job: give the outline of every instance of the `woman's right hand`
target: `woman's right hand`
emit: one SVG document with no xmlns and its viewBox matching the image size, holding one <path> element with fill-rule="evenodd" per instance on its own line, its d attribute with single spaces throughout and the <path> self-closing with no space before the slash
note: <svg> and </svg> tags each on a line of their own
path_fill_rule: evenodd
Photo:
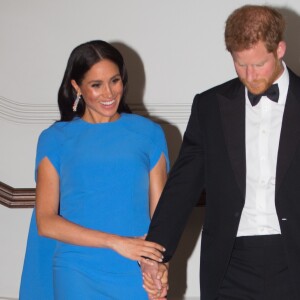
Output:
<svg viewBox="0 0 300 300">
<path fill-rule="evenodd" d="M 117 252 L 121 255 L 132 260 L 139 261 L 146 257 L 157 262 L 161 262 L 163 258 L 163 252 L 165 251 L 164 247 L 156 243 L 148 241 L 145 241 L 145 236 L 139 237 L 130 237 L 114 236 L 111 248 Z"/>
</svg>

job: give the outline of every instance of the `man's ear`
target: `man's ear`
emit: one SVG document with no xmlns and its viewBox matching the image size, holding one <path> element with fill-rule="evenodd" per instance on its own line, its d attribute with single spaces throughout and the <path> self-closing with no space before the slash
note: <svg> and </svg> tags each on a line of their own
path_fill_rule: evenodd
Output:
<svg viewBox="0 0 300 300">
<path fill-rule="evenodd" d="M 282 59 L 284 57 L 286 50 L 286 42 L 284 41 L 280 41 L 277 48 L 276 53 L 277 53 L 277 57 L 278 59 Z"/>
</svg>

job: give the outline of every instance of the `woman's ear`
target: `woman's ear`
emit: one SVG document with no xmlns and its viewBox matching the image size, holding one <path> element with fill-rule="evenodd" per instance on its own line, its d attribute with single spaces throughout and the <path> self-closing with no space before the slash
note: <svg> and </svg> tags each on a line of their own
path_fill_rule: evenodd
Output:
<svg viewBox="0 0 300 300">
<path fill-rule="evenodd" d="M 71 84 L 76 91 L 77 94 L 81 94 L 80 88 L 74 79 L 72 79 L 71 82 Z"/>
</svg>

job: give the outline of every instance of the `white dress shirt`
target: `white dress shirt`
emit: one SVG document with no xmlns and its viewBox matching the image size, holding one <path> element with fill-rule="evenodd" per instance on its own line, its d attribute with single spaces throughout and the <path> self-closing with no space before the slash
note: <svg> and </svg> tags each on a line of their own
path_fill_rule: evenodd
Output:
<svg viewBox="0 0 300 300">
<path fill-rule="evenodd" d="M 264 95 L 256 106 L 252 106 L 248 98 L 248 93 L 247 89 L 245 90 L 246 116 L 246 130 L 245 134 L 246 138 L 246 191 L 245 204 L 243 209 L 237 234 L 237 236 L 268 235 L 281 233 L 277 214 L 275 206 L 275 192 L 276 172 L 277 158 L 279 143 L 282 121 L 286 100 L 289 82 L 289 73 L 284 63 L 284 71 L 278 80 L 273 83 L 278 83 L 279 91 L 279 98 L 278 103 L 272 101 Z"/>
</svg>

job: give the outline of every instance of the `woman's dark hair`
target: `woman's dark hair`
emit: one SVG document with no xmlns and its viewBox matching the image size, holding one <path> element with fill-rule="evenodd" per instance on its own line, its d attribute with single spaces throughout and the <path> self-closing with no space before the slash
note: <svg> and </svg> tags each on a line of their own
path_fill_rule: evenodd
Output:
<svg viewBox="0 0 300 300">
<path fill-rule="evenodd" d="M 96 40 L 79 45 L 71 52 L 64 75 L 61 85 L 58 92 L 58 104 L 61 116 L 60 121 L 69 121 L 76 117 L 82 117 L 85 110 L 85 104 L 81 96 L 81 99 L 78 104 L 76 113 L 73 111 L 72 107 L 77 94 L 71 83 L 72 78 L 80 86 L 85 75 L 91 68 L 95 64 L 104 59 L 108 59 L 117 65 L 123 82 L 123 92 L 118 109 L 118 113 L 124 112 L 131 113 L 130 109 L 126 103 L 125 99 L 126 95 L 128 78 L 127 72 L 123 58 L 119 51 L 110 44 L 104 41 Z"/>
</svg>

